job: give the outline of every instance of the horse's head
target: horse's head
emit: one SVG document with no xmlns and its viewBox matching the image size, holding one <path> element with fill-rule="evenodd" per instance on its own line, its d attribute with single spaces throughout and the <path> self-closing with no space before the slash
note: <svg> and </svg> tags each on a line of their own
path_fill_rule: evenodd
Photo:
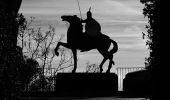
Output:
<svg viewBox="0 0 170 100">
<path fill-rule="evenodd" d="M 75 23 L 80 23 L 80 19 L 81 18 L 77 17 L 77 15 L 63 15 L 65 16 L 61 16 L 62 21 L 66 21 L 70 23 L 70 24 Z"/>
<path fill-rule="evenodd" d="M 69 29 L 74 29 L 70 31 L 75 31 L 74 33 L 82 33 L 83 29 L 83 26 L 79 17 L 76 16 L 78 15 L 63 15 L 65 16 L 61 16 L 61 19 L 64 21 L 66 21 L 70 23 L 70 25 Z M 73 32 L 71 32 L 71 33 L 72 33 Z"/>
</svg>

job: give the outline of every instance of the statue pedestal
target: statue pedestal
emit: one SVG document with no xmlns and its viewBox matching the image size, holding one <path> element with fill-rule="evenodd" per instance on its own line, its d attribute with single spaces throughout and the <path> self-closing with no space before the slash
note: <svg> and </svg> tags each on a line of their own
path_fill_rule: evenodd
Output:
<svg viewBox="0 0 170 100">
<path fill-rule="evenodd" d="M 55 89 L 56 95 L 61 96 L 95 96 L 110 96 L 117 92 L 118 88 L 118 78 L 116 74 L 114 73 L 106 74 L 108 73 L 59 73 L 58 75 L 57 73 L 56 80 Z"/>
<path fill-rule="evenodd" d="M 149 70 L 139 70 L 141 71 L 132 72 L 127 74 L 123 81 L 123 88 L 124 92 L 128 95 L 139 96 L 145 96 L 147 97 L 151 95 L 152 91 L 155 92 L 153 91 L 157 91 L 157 89 L 153 87 L 154 85 L 153 81 L 152 83 L 152 78 L 151 71 Z"/>
</svg>

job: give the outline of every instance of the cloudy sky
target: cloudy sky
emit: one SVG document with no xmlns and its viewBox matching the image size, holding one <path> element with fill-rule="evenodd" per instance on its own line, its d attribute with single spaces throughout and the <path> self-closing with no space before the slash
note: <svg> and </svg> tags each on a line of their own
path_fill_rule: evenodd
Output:
<svg viewBox="0 0 170 100">
<path fill-rule="evenodd" d="M 148 55 L 148 51 L 146 46 L 145 45 L 145 40 L 142 39 L 142 32 L 146 32 L 145 27 L 147 23 L 147 19 L 143 16 L 142 12 L 143 6 L 139 1 L 140 0 L 79 0 L 80 5 L 81 7 L 81 11 L 83 19 L 87 18 L 86 17 L 85 15 L 89 8 L 90 7 L 92 7 L 91 12 L 92 10 L 93 16 L 101 25 L 103 34 L 105 34 L 109 36 L 113 39 L 118 42 L 119 46 L 119 51 L 115 54 L 114 58 L 115 64 L 116 62 L 115 68 L 118 67 L 138 67 L 144 66 L 144 60 Z M 57 31 L 56 32 L 59 36 L 61 33 L 66 35 L 67 27 L 66 23 L 61 21 L 60 16 L 63 15 L 75 14 L 79 16 L 80 16 L 79 10 L 78 7 L 77 0 L 23 0 L 20 11 L 22 13 L 27 17 L 32 16 L 36 17 L 37 21 L 37 25 L 44 27 L 48 27 L 49 24 L 54 25 Z M 91 63 L 95 63 L 100 64 L 102 57 L 97 51 L 98 50 L 94 50 L 84 53 L 82 53 L 78 52 L 78 54 L 79 64 L 84 65 L 89 61 Z M 105 65 L 107 66 L 107 62 Z"/>
</svg>

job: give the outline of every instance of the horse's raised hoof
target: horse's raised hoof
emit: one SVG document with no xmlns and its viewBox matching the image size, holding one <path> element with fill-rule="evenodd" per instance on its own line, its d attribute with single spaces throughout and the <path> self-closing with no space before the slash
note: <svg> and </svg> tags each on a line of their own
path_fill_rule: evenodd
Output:
<svg viewBox="0 0 170 100">
<path fill-rule="evenodd" d="M 113 60 L 112 64 L 115 65 L 115 62 Z"/>
</svg>

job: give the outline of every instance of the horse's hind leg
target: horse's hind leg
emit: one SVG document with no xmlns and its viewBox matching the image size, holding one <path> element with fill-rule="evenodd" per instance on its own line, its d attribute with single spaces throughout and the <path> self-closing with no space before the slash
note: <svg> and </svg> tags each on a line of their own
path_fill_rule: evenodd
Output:
<svg viewBox="0 0 170 100">
<path fill-rule="evenodd" d="M 102 73 L 103 69 L 103 67 L 102 69 L 103 65 L 107 59 L 104 57 L 104 58 L 100 65 L 99 64 L 100 69 L 100 73 Z"/>
<path fill-rule="evenodd" d="M 107 56 L 107 52 L 105 51 L 108 51 L 102 48 L 97 48 L 97 49 L 100 53 L 100 55 L 101 53 L 103 57 L 104 57 L 100 65 L 99 64 L 100 70 L 100 74 L 103 70 L 103 68 L 102 68 L 104 63 L 105 63 L 108 58 Z"/>
<path fill-rule="evenodd" d="M 113 55 L 110 55 L 109 58 L 110 61 L 109 62 L 108 71 L 107 69 L 106 73 L 110 73 L 111 67 L 112 69 L 112 63 L 114 66 Z"/>
</svg>

